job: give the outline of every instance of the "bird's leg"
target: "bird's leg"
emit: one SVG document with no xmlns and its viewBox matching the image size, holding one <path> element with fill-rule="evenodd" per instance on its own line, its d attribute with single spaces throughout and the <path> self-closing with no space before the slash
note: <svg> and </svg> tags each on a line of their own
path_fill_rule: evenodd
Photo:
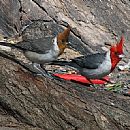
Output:
<svg viewBox="0 0 130 130">
<path fill-rule="evenodd" d="M 42 64 L 40 64 L 40 68 L 48 75 L 46 76 L 50 76 L 48 77 L 53 79 L 52 73 L 51 75 L 47 70 L 46 70 Z"/>
<path fill-rule="evenodd" d="M 40 73 L 40 74 L 44 76 L 44 77 L 53 78 L 51 75 L 51 74 L 48 73 L 46 69 L 45 71 L 45 68 L 41 67 L 41 65 L 36 63 L 33 63 L 34 68 L 36 68 Z"/>
<path fill-rule="evenodd" d="M 86 79 L 90 82 L 88 83 L 93 84 L 91 80 L 90 79 L 86 77 Z"/>
<path fill-rule="evenodd" d="M 91 86 L 92 85 L 95 89 L 96 88 L 94 84 L 93 83 L 89 78 L 85 77 L 89 82 Z"/>
<path fill-rule="evenodd" d="M 112 82 L 103 78 L 102 78 L 99 80 L 105 81 L 105 82 L 113 84 Z"/>
</svg>

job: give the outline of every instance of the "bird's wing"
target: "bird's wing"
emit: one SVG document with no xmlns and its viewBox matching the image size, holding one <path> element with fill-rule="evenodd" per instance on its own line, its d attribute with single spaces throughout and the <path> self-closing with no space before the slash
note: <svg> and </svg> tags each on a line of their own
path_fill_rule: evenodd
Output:
<svg viewBox="0 0 130 130">
<path fill-rule="evenodd" d="M 17 44 L 15 46 L 20 49 L 21 48 L 23 50 L 27 51 L 31 51 L 40 53 L 44 54 L 45 53 L 51 49 L 53 45 L 53 41 L 54 37 L 46 37 L 44 38 L 31 40 L 29 41 L 24 41 L 20 42 Z"/>
<path fill-rule="evenodd" d="M 94 54 L 85 56 L 78 57 L 74 59 L 72 59 L 72 62 L 77 64 L 79 66 L 83 68 L 91 69 L 95 69 L 98 68 L 99 65 L 104 61 L 106 54 L 107 53 L 96 53 L 98 54 Z"/>
</svg>

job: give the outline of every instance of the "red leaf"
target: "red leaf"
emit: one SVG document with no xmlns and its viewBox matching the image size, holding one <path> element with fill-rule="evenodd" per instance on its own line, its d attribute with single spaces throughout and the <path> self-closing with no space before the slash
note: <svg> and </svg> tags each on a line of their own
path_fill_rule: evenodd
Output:
<svg viewBox="0 0 130 130">
<path fill-rule="evenodd" d="M 53 74 L 56 76 L 62 78 L 66 80 L 71 80 L 79 82 L 86 84 L 91 84 L 84 76 L 73 74 Z M 105 81 L 98 79 L 90 79 L 93 84 L 104 84 L 107 82 Z M 104 79 L 108 81 L 110 80 L 108 76 L 105 76 Z"/>
</svg>

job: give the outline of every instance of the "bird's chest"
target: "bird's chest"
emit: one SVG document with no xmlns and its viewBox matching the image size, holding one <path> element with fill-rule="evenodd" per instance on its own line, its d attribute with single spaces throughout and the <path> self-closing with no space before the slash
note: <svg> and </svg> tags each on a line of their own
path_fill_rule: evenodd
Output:
<svg viewBox="0 0 130 130">
<path fill-rule="evenodd" d="M 58 48 L 59 47 L 54 45 L 51 49 L 42 54 L 41 54 L 34 52 L 29 51 L 25 52 L 25 56 L 30 60 L 33 62 L 45 64 L 44 63 L 52 62 L 51 61 L 56 60 L 56 58 L 57 58 L 60 51 Z"/>
<path fill-rule="evenodd" d="M 57 58 L 60 52 L 60 50 L 57 44 L 53 44 L 53 45 L 52 49 L 48 52 L 51 56 Z"/>
<path fill-rule="evenodd" d="M 95 72 L 98 76 L 100 78 L 101 78 L 109 74 L 111 70 L 111 62 L 108 60 L 105 61 L 99 66 L 100 67 L 96 69 Z"/>
<path fill-rule="evenodd" d="M 41 61 L 50 62 L 57 59 L 60 51 L 57 45 L 55 43 L 52 48 L 44 54 L 40 56 L 40 59 Z"/>
<path fill-rule="evenodd" d="M 111 69 L 111 59 L 109 58 L 108 57 L 106 61 L 105 59 L 102 63 L 102 64 L 99 65 L 98 68 L 94 69 L 88 69 L 84 68 L 82 72 L 83 75 L 91 79 L 95 79 L 95 78 L 99 79 L 102 78 L 110 73 Z"/>
</svg>

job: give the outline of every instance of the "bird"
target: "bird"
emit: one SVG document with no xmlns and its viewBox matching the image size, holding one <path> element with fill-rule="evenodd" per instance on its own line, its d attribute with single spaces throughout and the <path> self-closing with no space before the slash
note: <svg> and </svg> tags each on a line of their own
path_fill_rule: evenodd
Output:
<svg viewBox="0 0 130 130">
<path fill-rule="evenodd" d="M 68 66 L 72 67 L 78 71 L 82 76 L 86 77 L 87 81 L 88 79 L 91 85 L 92 84 L 91 79 L 99 79 L 107 81 L 103 78 L 103 77 L 111 73 L 115 68 L 119 62 L 124 56 L 123 48 L 124 40 L 124 36 L 122 35 L 120 40 L 119 43 L 115 44 L 116 45 L 111 45 L 110 49 L 107 51 L 102 53 L 98 53 L 87 55 L 80 56 L 70 60 L 71 61 L 55 61 L 50 64 L 56 65 L 67 66 Z"/>
<path fill-rule="evenodd" d="M 36 69 L 40 71 L 44 76 L 47 76 L 47 72 L 43 66 L 46 63 L 52 62 L 52 61 L 57 59 L 64 51 L 67 46 L 68 40 L 68 39 L 70 32 L 71 28 L 69 24 L 68 24 L 67 28 L 62 32 L 60 32 L 55 36 L 46 37 L 32 40 L 24 40 L 16 44 L 12 44 L 5 42 L 0 42 L 0 45 L 7 46 L 14 48 L 16 48 L 20 50 L 24 53 L 25 57 L 31 61 Z"/>
</svg>

